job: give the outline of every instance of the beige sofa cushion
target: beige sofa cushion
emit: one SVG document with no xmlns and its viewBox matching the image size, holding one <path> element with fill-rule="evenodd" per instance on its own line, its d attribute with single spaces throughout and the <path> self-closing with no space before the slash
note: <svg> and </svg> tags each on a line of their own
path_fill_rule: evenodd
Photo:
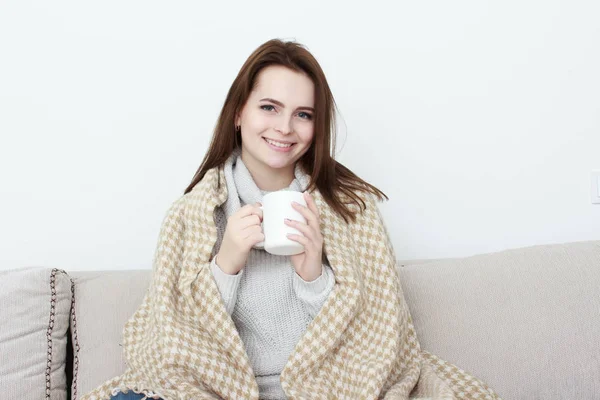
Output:
<svg viewBox="0 0 600 400">
<path fill-rule="evenodd" d="M 600 240 L 561 244 L 535 246 L 417 265 L 407 264 L 400 269 L 402 285 L 422 348 L 466 370 L 487 383 L 504 399 L 597 399 L 600 393 L 600 260 Z"/>
<path fill-rule="evenodd" d="M 130 318 L 141 303 L 150 283 L 151 270 L 128 270 L 126 271 L 98 271 L 94 272 L 76 271 L 68 271 L 75 284 L 75 303 L 76 329 L 72 329 L 72 336 L 74 345 L 79 347 L 75 354 L 79 360 L 74 372 L 72 385 L 73 399 L 77 398 L 75 394 L 81 395 L 87 393 L 107 380 L 124 372 L 126 366 L 122 348 L 122 332 L 126 321 Z"/>
<path fill-rule="evenodd" d="M 29 267 L 4 271 L 0 271 L 1 290 L 0 295 L 0 377 L 1 399 L 38 400 L 42 399 L 67 400 L 66 365 L 66 352 L 72 293 L 70 279 L 64 271 L 49 268 Z"/>
</svg>

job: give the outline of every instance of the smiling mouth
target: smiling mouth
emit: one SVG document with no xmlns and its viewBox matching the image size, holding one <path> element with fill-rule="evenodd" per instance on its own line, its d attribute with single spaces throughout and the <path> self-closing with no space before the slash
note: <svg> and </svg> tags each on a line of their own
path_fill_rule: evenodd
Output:
<svg viewBox="0 0 600 400">
<path fill-rule="evenodd" d="M 283 144 L 279 142 L 273 141 L 263 137 L 264 140 L 269 144 L 276 147 L 284 149 L 293 147 L 296 143 L 287 144 Z"/>
</svg>

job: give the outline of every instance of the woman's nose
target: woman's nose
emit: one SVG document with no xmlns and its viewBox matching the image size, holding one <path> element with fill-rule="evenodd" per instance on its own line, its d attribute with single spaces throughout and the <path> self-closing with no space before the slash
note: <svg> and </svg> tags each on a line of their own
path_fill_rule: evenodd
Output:
<svg viewBox="0 0 600 400">
<path fill-rule="evenodd" d="M 292 130 L 292 126 L 291 119 L 290 119 L 286 117 L 282 117 L 278 122 L 276 129 L 277 130 L 283 134 L 287 135 L 288 134 L 293 131 Z"/>
</svg>

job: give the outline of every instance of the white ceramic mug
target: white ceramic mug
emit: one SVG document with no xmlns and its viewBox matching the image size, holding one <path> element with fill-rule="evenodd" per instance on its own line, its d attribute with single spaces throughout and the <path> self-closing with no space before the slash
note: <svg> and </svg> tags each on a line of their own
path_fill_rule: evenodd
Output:
<svg viewBox="0 0 600 400">
<path fill-rule="evenodd" d="M 263 198 L 262 203 L 263 216 L 262 227 L 265 238 L 264 242 L 257 243 L 257 246 L 262 246 L 268 252 L 275 255 L 282 255 L 286 256 L 298 254 L 304 252 L 304 246 L 300 243 L 292 240 L 287 237 L 287 233 L 303 235 L 300 231 L 290 226 L 286 225 L 284 219 L 286 218 L 306 223 L 306 219 L 292 206 L 292 200 L 305 206 L 307 205 L 302 192 L 286 190 L 281 190 L 266 194 Z"/>
</svg>

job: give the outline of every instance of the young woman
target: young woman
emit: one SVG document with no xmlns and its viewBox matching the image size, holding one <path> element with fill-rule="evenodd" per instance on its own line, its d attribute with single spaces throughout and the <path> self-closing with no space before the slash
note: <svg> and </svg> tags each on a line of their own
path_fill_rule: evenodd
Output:
<svg viewBox="0 0 600 400">
<path fill-rule="evenodd" d="M 271 39 L 255 50 L 242 67 L 225 100 L 207 153 L 186 192 L 170 209 L 164 221 L 155 259 L 152 283 L 141 306 L 124 328 L 124 347 L 129 363 L 128 372 L 111 380 L 81 399 L 202 399 L 237 398 L 258 399 L 313 398 L 374 398 L 387 392 L 390 398 L 406 398 L 410 392 L 451 398 L 452 390 L 426 363 L 426 353 L 420 351 L 395 270 L 395 256 L 374 202 L 387 196 L 336 161 L 332 155 L 335 147 L 334 100 L 323 72 L 314 57 L 301 44 Z M 308 222 L 284 221 L 303 234 L 288 236 L 303 245 L 305 252 L 290 257 L 269 254 L 257 244 L 263 241 L 261 201 L 264 194 L 281 190 L 303 191 L 307 205 L 292 204 Z M 493 392 L 482 383 L 472 392 L 493 398 Z M 456 367 L 456 379 L 466 378 Z"/>
</svg>

